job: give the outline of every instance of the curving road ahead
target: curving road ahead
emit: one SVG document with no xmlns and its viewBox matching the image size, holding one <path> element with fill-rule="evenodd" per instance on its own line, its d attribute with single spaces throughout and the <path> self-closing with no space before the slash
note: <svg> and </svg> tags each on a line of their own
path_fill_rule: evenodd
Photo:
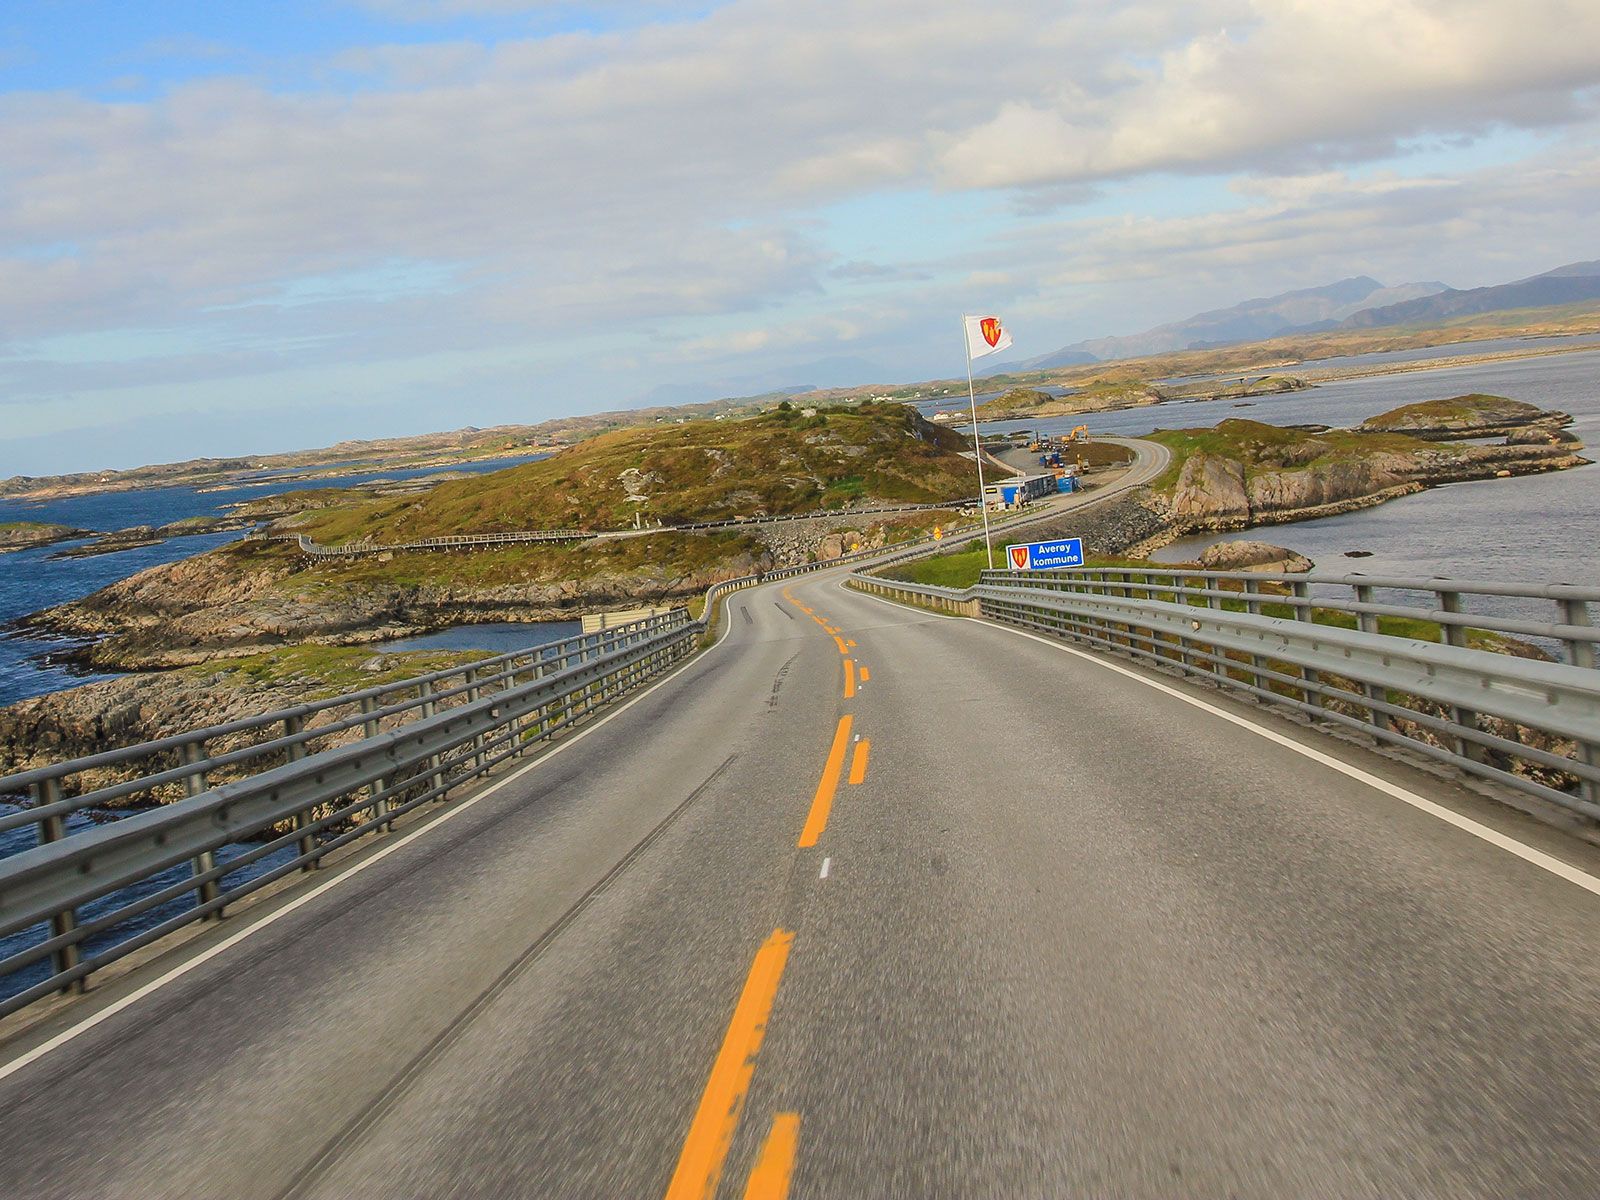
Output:
<svg viewBox="0 0 1600 1200">
<path fill-rule="evenodd" d="M 1222 698 L 985 624 L 907 610 L 842 589 L 838 572 L 736 594 L 719 645 L 548 757 L 323 873 L 314 892 L 286 892 L 111 984 L 0 1049 L 0 1196 L 1056 1197 L 1589 1196 L 1599 1194 L 1600 853 L 1450 784 Z M 147 992 L 97 1024 L 83 1019 L 143 989 Z"/>
</svg>

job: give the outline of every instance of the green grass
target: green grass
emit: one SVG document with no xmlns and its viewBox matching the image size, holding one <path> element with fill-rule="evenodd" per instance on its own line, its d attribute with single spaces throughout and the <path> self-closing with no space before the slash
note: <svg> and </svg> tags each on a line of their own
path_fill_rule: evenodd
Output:
<svg viewBox="0 0 1600 1200">
<path fill-rule="evenodd" d="M 71 530 L 73 527 L 52 523 L 25 521 L 11 521 L 9 522 L 0 522 L 0 533 L 25 533 L 52 534 Z"/>
<path fill-rule="evenodd" d="M 197 678 L 221 677 L 220 686 L 253 689 L 293 685 L 307 700 L 324 698 L 395 682 L 490 657 L 490 651 L 452 651 L 386 652 L 374 646 L 340 647 L 301 645 L 286 647 L 243 658 L 225 660 L 181 669 L 182 673 Z M 379 656 L 389 664 L 383 671 L 364 671 L 363 666 Z"/>
</svg>

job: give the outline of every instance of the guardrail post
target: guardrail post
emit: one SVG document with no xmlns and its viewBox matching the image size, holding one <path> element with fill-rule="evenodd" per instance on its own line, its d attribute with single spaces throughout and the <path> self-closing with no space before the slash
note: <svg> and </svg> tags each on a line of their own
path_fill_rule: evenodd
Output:
<svg viewBox="0 0 1600 1200">
<path fill-rule="evenodd" d="M 1591 625 L 1588 602 L 1580 599 L 1563 598 L 1557 601 L 1561 625 L 1587 627 Z M 1564 642 L 1569 660 L 1575 666 L 1591 669 L 1596 667 L 1595 643 L 1584 639 L 1568 638 Z M 1577 753 L 1581 761 L 1591 766 L 1600 765 L 1600 745 L 1587 741 L 1580 741 L 1577 746 Z M 1580 796 L 1592 803 L 1600 803 L 1600 784 L 1583 778 L 1580 782 Z"/>
<path fill-rule="evenodd" d="M 302 869 L 306 871 L 315 871 L 320 865 L 320 859 L 315 856 L 317 848 L 317 834 L 312 830 L 313 812 L 310 808 L 295 813 L 294 824 L 300 835 L 297 841 L 297 853 L 304 861 Z M 304 732 L 305 720 L 304 716 L 290 716 L 283 719 L 285 737 L 293 737 Z M 296 742 L 288 747 L 287 756 L 289 762 L 300 761 L 306 757 L 305 742 Z"/>
<path fill-rule="evenodd" d="M 1446 645 L 1465 648 L 1469 645 L 1465 627 L 1441 621 L 1442 638 Z M 1460 592 L 1439 589 L 1436 593 L 1440 610 L 1447 614 L 1459 614 L 1463 611 Z M 1453 738 L 1456 754 L 1481 762 L 1483 755 L 1482 746 L 1471 740 L 1458 735 Z M 1477 713 L 1469 708 L 1452 705 L 1450 709 L 1452 720 L 1458 727 L 1472 729 L 1477 728 Z"/>
<path fill-rule="evenodd" d="M 1358 628 L 1363 632 L 1376 635 L 1380 632 L 1378 618 L 1374 613 L 1362 611 L 1357 614 Z M 1353 584 L 1356 603 L 1365 605 L 1373 603 L 1373 589 L 1370 584 Z M 1379 686 L 1370 682 L 1362 683 L 1363 693 L 1369 700 L 1385 701 L 1387 697 L 1383 689 Z M 1383 713 L 1369 704 L 1368 711 L 1370 722 L 1380 729 L 1388 729 L 1388 719 Z"/>
<path fill-rule="evenodd" d="M 524 717 L 512 723 L 513 739 L 516 757 L 521 758 L 526 755 L 537 735 L 529 736 L 529 728 L 541 724 L 543 710 L 541 706 Z M 530 672 L 531 679 L 535 681 L 543 677 L 543 660 L 541 655 L 536 653 L 525 669 Z"/>
<path fill-rule="evenodd" d="M 390 777 L 385 776 L 369 785 L 369 794 L 374 797 L 372 807 L 373 820 L 380 823 L 380 829 L 386 831 L 393 827 L 385 820 L 389 810 L 388 800 L 379 796 L 389 787 Z M 376 717 L 363 722 L 364 736 L 369 739 L 376 737 L 379 731 L 379 723 Z M 375 712 L 378 706 L 375 698 L 368 696 L 361 701 L 361 710 L 365 715 Z"/>
<path fill-rule="evenodd" d="M 1261 605 L 1262 594 L 1252 586 L 1253 581 L 1244 579 L 1241 583 L 1241 593 L 1246 613 L 1252 616 L 1261 616 Z M 1270 682 L 1266 680 L 1262 673 L 1262 656 L 1251 652 L 1248 656 L 1252 683 L 1258 690 L 1270 692 Z"/>
<path fill-rule="evenodd" d="M 1291 582 L 1292 614 L 1295 620 L 1310 624 L 1315 624 L 1314 610 L 1310 600 L 1310 589 L 1308 584 L 1303 581 Z M 1302 698 L 1305 703 L 1322 707 L 1321 693 L 1308 686 L 1302 690 Z M 1301 667 L 1299 673 L 1301 678 L 1309 684 L 1317 683 L 1317 673 L 1313 668 Z"/>
<path fill-rule="evenodd" d="M 482 772 L 484 765 L 484 735 L 480 734 L 473 738 L 474 753 L 471 757 L 471 775 L 476 776 Z M 482 690 L 478 683 L 480 675 L 479 670 L 475 665 L 467 669 L 465 677 L 469 685 L 467 695 L 469 703 L 474 703 L 481 699 Z"/>
<path fill-rule="evenodd" d="M 205 771 L 195 770 L 184 777 L 185 796 L 192 798 L 201 794 L 206 790 L 207 782 Z M 184 765 L 193 766 L 205 758 L 204 742 L 188 742 L 183 745 L 181 754 Z M 197 888 L 197 903 L 203 905 L 217 899 L 221 892 L 219 880 L 212 879 L 201 883 Z M 214 851 L 204 851 L 192 860 L 193 871 L 196 876 L 204 875 L 212 871 L 216 865 Z M 214 913 L 205 915 L 204 920 L 222 916 L 222 911 L 219 907 Z"/>
<path fill-rule="evenodd" d="M 427 786 L 429 790 L 440 789 L 435 799 L 438 804 L 447 800 L 447 790 L 442 788 L 443 776 L 441 757 L 435 753 L 426 760 L 429 771 Z M 433 697 L 436 693 L 434 682 L 430 679 L 421 685 L 420 691 L 422 720 L 437 715 L 437 704 Z"/>
<path fill-rule="evenodd" d="M 51 952 L 52 972 L 59 974 L 73 969 L 80 961 L 79 946 L 74 941 Z M 42 845 L 62 840 L 66 834 L 64 816 L 53 814 L 42 819 L 38 827 L 38 841 Z M 29 788 L 36 806 L 53 805 L 62 799 L 60 783 L 58 779 L 47 779 Z M 52 915 L 50 919 L 50 931 L 53 938 L 68 936 L 77 928 L 76 911 L 70 908 Z M 86 988 L 86 980 L 81 978 L 61 988 L 63 993 L 70 991 L 83 992 Z"/>
<path fill-rule="evenodd" d="M 1592 669 L 1596 667 L 1596 655 L 1594 642 L 1585 639 L 1569 638 L 1563 640 L 1569 661 L 1573 665 Z M 1588 627 L 1591 623 L 1587 601 L 1575 599 L 1564 598 L 1557 601 L 1562 625 Z"/>
</svg>

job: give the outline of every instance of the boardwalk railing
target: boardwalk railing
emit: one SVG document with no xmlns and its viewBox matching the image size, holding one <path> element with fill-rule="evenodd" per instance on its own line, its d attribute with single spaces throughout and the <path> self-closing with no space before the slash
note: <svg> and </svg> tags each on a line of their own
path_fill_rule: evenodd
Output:
<svg viewBox="0 0 1600 1200">
<path fill-rule="evenodd" d="M 490 549 L 507 545 L 552 543 L 638 537 L 670 533 L 701 532 L 830 519 L 957 509 L 976 505 L 976 498 L 969 497 L 944 502 L 829 510 L 755 518 L 739 518 L 686 524 L 603 531 L 556 529 L 434 537 L 389 544 L 356 542 L 333 546 L 319 544 L 305 535 L 267 535 L 268 540 L 295 541 L 301 552 L 313 558 L 328 559 L 367 557 L 387 553 Z"/>
<path fill-rule="evenodd" d="M 1351 575 L 1084 568 L 1034 572 L 986 571 L 971 589 L 940 588 L 853 573 L 851 586 L 908 603 L 988 618 L 1156 664 L 1367 735 L 1600 820 L 1600 672 L 1594 668 L 1600 632 L 1591 622 L 1590 605 L 1600 601 L 1600 587 Z M 1510 640 L 1532 638 L 1561 649 L 1565 663 L 1518 656 Z M 1497 614 L 1479 605 L 1490 598 L 1547 608 L 1548 620 Z"/>
</svg>

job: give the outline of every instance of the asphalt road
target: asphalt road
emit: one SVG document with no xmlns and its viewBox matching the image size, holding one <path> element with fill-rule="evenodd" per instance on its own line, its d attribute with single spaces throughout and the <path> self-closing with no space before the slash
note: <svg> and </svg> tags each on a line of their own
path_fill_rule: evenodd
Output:
<svg viewBox="0 0 1600 1200">
<path fill-rule="evenodd" d="M 837 572 L 735 594 L 721 644 L 574 741 L 434 824 L 251 936 L 0 1081 L 0 1197 L 172 1196 L 983 1197 L 1593 1196 L 1599 1194 L 1600 896 L 1144 680 L 1001 628 L 901 608 L 841 589 Z M 1447 783 L 1207 693 L 1206 699 L 1599 874 L 1594 851 Z M 162 960 L 62 1012 L 34 1042 L 172 966 Z M 271 903 L 220 924 L 218 938 L 271 915 Z M 0 1071 L 31 1043 L 0 1047 Z"/>
</svg>

